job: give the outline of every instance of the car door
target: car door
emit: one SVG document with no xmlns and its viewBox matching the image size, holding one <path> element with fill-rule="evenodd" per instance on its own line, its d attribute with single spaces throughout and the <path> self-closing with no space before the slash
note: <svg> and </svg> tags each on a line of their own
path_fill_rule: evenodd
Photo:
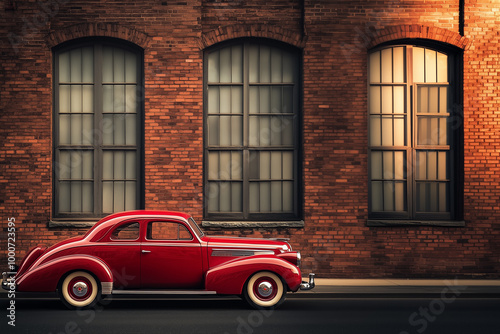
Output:
<svg viewBox="0 0 500 334">
<path fill-rule="evenodd" d="M 197 238 L 195 237 L 187 225 L 180 221 L 164 220 L 147 221 L 146 231 L 146 235 L 141 245 L 141 286 L 145 289 L 199 289 L 203 288 L 203 274 L 201 245 Z"/>
<path fill-rule="evenodd" d="M 105 262 L 112 272 L 113 276 L 113 285 L 114 289 L 135 289 L 140 288 L 140 255 L 140 223 L 137 221 L 127 221 L 119 223 L 111 229 L 109 233 L 93 247 L 93 254 Z"/>
</svg>

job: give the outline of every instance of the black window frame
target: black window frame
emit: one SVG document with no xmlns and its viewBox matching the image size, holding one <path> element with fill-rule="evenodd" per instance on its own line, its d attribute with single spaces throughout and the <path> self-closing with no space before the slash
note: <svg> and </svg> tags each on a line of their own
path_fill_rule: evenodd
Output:
<svg viewBox="0 0 500 334">
<path fill-rule="evenodd" d="M 450 162 L 449 171 L 453 179 L 450 183 L 450 207 L 449 214 L 431 213 L 416 213 L 416 202 L 415 178 L 412 174 L 416 174 L 415 153 L 419 147 L 413 142 L 416 140 L 415 127 L 416 116 L 414 96 L 417 83 L 410 83 L 405 79 L 405 85 L 408 91 L 406 103 L 410 106 L 407 116 L 411 124 L 407 128 L 412 132 L 408 135 L 412 143 L 407 143 L 410 160 L 406 167 L 407 181 L 412 185 L 406 189 L 408 209 L 407 213 L 397 212 L 373 212 L 371 196 L 371 154 L 372 147 L 368 143 L 368 226 L 388 226 L 402 224 L 430 225 L 443 226 L 463 226 L 464 182 L 464 158 L 463 93 L 463 50 L 452 45 L 430 40 L 420 39 L 402 39 L 381 44 L 367 51 L 367 71 L 370 72 L 369 58 L 372 53 L 389 47 L 406 46 L 426 48 L 446 54 L 448 58 L 448 82 L 451 95 L 448 101 L 448 109 L 450 113 L 448 128 L 451 132 L 450 149 Z M 368 140 L 370 137 L 370 111 L 368 107 Z M 405 71 L 411 71 L 410 65 L 405 63 Z M 370 79 L 368 74 L 367 87 L 370 91 Z M 370 102 L 368 93 L 368 104 Z"/>
<path fill-rule="evenodd" d="M 303 135 L 302 117 L 303 103 L 303 75 L 302 71 L 303 65 L 303 51 L 297 47 L 275 40 L 264 38 L 239 38 L 219 43 L 204 50 L 203 57 L 203 146 L 204 150 L 203 159 L 203 216 L 206 221 L 240 221 L 244 222 L 275 221 L 295 221 L 303 219 L 303 145 L 302 141 Z M 242 83 L 243 91 L 243 144 L 238 149 L 243 153 L 242 202 L 243 212 L 208 212 L 208 205 L 208 154 L 212 148 L 208 143 L 208 89 L 209 85 L 208 78 L 208 57 L 210 53 L 228 47 L 239 45 L 243 46 L 243 71 L 248 73 L 248 66 L 247 48 L 251 43 L 271 47 L 275 47 L 294 54 L 297 64 L 296 69 L 297 80 L 295 90 L 297 100 L 296 104 L 297 112 L 293 117 L 294 129 L 293 151 L 294 155 L 293 165 L 294 169 L 293 202 L 293 213 L 279 212 L 253 213 L 249 212 L 249 159 L 250 151 L 267 150 L 273 151 L 272 147 L 250 147 L 248 142 L 249 112 L 248 98 L 250 83 L 247 74 L 242 74 L 244 78 Z M 235 146 L 230 147 L 216 147 L 212 149 L 222 151 L 235 151 Z M 269 83 L 260 83 L 259 85 L 269 85 Z M 279 151 L 280 147 L 274 148 Z"/>
<path fill-rule="evenodd" d="M 52 220 L 94 221 L 112 213 L 103 211 L 102 193 L 103 189 L 103 152 L 102 133 L 93 133 L 94 144 L 90 145 L 59 145 L 59 55 L 64 52 L 87 47 L 101 49 L 106 46 L 120 49 L 134 53 L 137 57 L 137 83 L 136 94 L 137 108 L 136 129 L 135 136 L 136 140 L 135 149 L 125 145 L 115 145 L 107 147 L 109 151 L 118 150 L 136 150 L 136 192 L 135 197 L 136 209 L 145 209 L 145 191 L 144 178 L 145 168 L 144 163 L 145 159 L 144 152 L 144 91 L 145 87 L 144 70 L 144 49 L 131 42 L 117 38 L 105 37 L 85 37 L 65 42 L 52 48 L 53 62 L 53 135 L 52 139 L 53 147 L 53 169 Z M 59 212 L 59 197 L 58 175 L 60 171 L 59 154 L 62 149 L 71 150 L 72 146 L 76 151 L 93 150 L 93 212 L 73 213 L 67 213 Z M 93 103 L 94 117 L 94 129 L 103 127 L 103 114 L 102 105 L 103 101 L 102 58 L 97 58 L 94 50 L 93 75 L 94 79 L 93 86 L 94 99 Z"/>
</svg>

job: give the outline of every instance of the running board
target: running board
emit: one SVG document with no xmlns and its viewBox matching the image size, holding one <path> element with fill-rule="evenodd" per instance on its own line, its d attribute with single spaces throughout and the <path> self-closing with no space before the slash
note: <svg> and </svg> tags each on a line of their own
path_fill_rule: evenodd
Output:
<svg viewBox="0 0 500 334">
<path fill-rule="evenodd" d="M 134 295 L 213 295 L 217 294 L 216 291 L 196 290 L 113 290 L 111 294 L 120 294 L 127 295 L 125 294 Z"/>
</svg>

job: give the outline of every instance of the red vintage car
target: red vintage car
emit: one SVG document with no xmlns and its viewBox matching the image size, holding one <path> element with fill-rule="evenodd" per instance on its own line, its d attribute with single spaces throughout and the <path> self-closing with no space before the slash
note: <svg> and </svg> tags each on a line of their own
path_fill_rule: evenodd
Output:
<svg viewBox="0 0 500 334">
<path fill-rule="evenodd" d="M 287 291 L 308 290 L 314 288 L 314 274 L 309 274 L 309 282 L 303 282 L 299 268 L 301 257 L 299 252 L 293 252 L 289 243 L 280 239 L 259 239 L 207 236 L 190 216 L 184 213 L 164 211 L 131 211 L 111 215 L 98 222 L 84 236 L 68 239 L 48 248 L 41 246 L 31 249 L 21 263 L 15 276 L 16 292 L 57 292 L 65 305 L 72 309 L 91 308 L 103 295 L 118 294 L 201 294 L 240 295 L 252 306 L 259 309 L 275 308 L 284 301 Z M 13 280 L 4 273 L 2 288 L 9 290 Z"/>
</svg>

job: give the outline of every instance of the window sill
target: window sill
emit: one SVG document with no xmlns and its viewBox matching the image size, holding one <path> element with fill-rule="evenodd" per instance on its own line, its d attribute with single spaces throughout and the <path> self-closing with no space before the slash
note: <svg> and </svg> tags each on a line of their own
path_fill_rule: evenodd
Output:
<svg viewBox="0 0 500 334">
<path fill-rule="evenodd" d="M 425 226 L 446 227 L 465 227 L 465 221 L 431 221 L 409 220 L 390 220 L 372 219 L 368 219 L 366 225 L 366 226 L 371 227 L 380 227 L 403 226 Z"/>
<path fill-rule="evenodd" d="M 77 221 L 77 220 L 73 221 L 67 220 L 52 220 L 48 222 L 48 227 L 51 228 L 65 227 L 72 228 L 89 228 L 93 226 L 97 223 L 97 219 L 96 221 L 89 221 L 81 220 Z"/>
<path fill-rule="evenodd" d="M 304 221 L 302 220 L 300 221 L 252 221 L 202 221 L 202 227 L 213 228 L 304 228 Z"/>
</svg>

